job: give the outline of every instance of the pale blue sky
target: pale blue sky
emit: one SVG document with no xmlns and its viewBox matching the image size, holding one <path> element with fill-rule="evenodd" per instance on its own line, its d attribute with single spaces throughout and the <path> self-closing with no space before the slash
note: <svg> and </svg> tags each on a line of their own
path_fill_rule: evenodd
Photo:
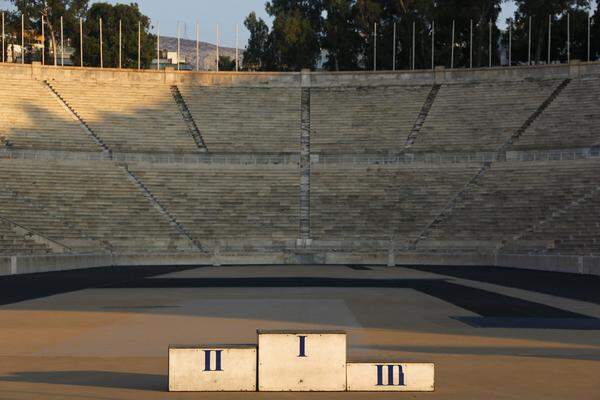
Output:
<svg viewBox="0 0 600 400">
<path fill-rule="evenodd" d="M 221 34 L 221 44 L 225 46 L 235 46 L 235 25 L 240 24 L 240 46 L 244 47 L 248 38 L 248 33 L 243 26 L 243 20 L 252 10 L 269 22 L 270 20 L 264 9 L 265 0 L 137 0 L 143 13 L 151 17 L 154 23 L 157 19 L 160 23 L 161 35 L 170 36 L 176 36 L 177 21 L 181 22 L 182 36 L 194 40 L 194 28 L 196 19 L 198 19 L 201 27 L 200 34 L 202 41 L 216 42 L 216 24 L 219 23 Z M 499 24 L 502 29 L 505 25 L 504 21 L 514 13 L 514 6 L 511 2 L 504 5 Z M 129 3 L 132 1 L 114 0 L 107 0 L 111 3 Z M 8 1 L 0 0 L 0 8 L 6 8 Z"/>
</svg>

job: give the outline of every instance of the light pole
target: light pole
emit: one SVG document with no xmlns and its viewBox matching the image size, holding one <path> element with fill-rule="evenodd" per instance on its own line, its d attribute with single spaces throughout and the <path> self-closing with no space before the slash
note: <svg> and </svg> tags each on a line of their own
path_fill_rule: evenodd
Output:
<svg viewBox="0 0 600 400">
<path fill-rule="evenodd" d="M 61 66 L 64 66 L 64 30 L 63 17 L 61 16 L 60 20 L 61 38 Z"/>
<path fill-rule="evenodd" d="M 102 18 L 99 18 L 99 34 L 100 54 L 100 67 L 102 70 L 103 66 L 103 31 Z"/>
<path fill-rule="evenodd" d="M 396 22 L 394 22 L 393 25 L 393 56 L 392 70 L 395 71 L 396 69 Z"/>
</svg>

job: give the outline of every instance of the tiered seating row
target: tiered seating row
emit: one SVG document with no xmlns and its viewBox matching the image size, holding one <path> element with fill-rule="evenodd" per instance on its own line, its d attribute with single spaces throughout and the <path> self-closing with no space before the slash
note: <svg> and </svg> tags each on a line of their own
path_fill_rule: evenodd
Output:
<svg viewBox="0 0 600 400">
<path fill-rule="evenodd" d="M 199 151 L 172 96 L 168 85 L 127 85 L 112 83 L 100 83 L 51 81 L 52 85 L 86 122 L 91 128 L 108 146 L 112 150 L 118 152 L 196 153 Z"/>
<path fill-rule="evenodd" d="M 0 255 L 10 256 L 17 255 L 44 254 L 50 252 L 50 249 L 45 246 L 46 245 L 36 243 L 32 240 L 24 235 L 20 235 L 14 231 L 10 223 L 0 219 Z"/>
<path fill-rule="evenodd" d="M 534 112 L 550 95 L 560 82 L 556 81 L 525 81 L 521 82 L 485 83 L 451 84 L 442 86 L 423 126 L 412 147 L 413 151 L 443 152 L 492 151 L 501 146 Z"/>
<path fill-rule="evenodd" d="M 296 167 L 274 166 L 149 165 L 141 164 L 129 166 L 160 201 L 193 236 L 201 240 L 209 240 L 296 239 L 298 234 L 299 196 L 299 173 Z"/>
<path fill-rule="evenodd" d="M 496 242 L 499 248 L 502 243 L 520 234 L 571 202 L 580 198 L 598 185 L 597 172 L 600 167 L 600 160 L 579 160 L 573 161 L 495 163 L 474 188 L 468 192 L 467 197 L 455 207 L 445 220 L 429 233 L 429 240 L 444 242 L 461 240 L 468 241 L 485 241 Z M 572 233 L 580 232 L 574 224 Z M 544 239 L 553 240 L 553 235 L 548 235 Z"/>
<path fill-rule="evenodd" d="M 0 160 L 0 167 L 3 172 L 3 180 L 0 184 L 4 215 L 11 220 L 79 252 L 112 249 L 117 252 L 162 252 L 191 249 L 189 241 L 178 234 L 141 193 L 137 186 L 129 180 L 121 168 L 109 161 L 85 162 L 76 162 Z"/>
<path fill-rule="evenodd" d="M 236 152 L 245 153 L 249 152 L 268 153 L 290 152 L 298 154 L 300 147 L 300 90 L 296 88 L 239 88 L 178 86 L 210 152 Z"/>
<path fill-rule="evenodd" d="M 428 95 L 432 86 L 380 87 L 320 88 L 311 89 L 311 148 L 312 152 L 335 153 L 358 153 L 399 152 L 404 148 L 406 140 Z"/>
<path fill-rule="evenodd" d="M 600 146 L 600 96 L 600 79 L 576 79 L 570 83 L 544 112 L 532 125 L 516 144 L 514 148 L 520 150 L 539 149 L 554 149 Z"/>
<path fill-rule="evenodd" d="M 544 241 L 548 244 L 542 250 L 553 253 L 585 255 L 586 254 L 600 254 L 600 192 L 596 192 L 595 195 L 584 201 L 577 206 L 569 209 L 566 213 L 561 214 L 547 223 L 536 227 L 534 231 L 523 236 L 520 240 L 523 244 L 519 247 L 522 249 L 527 246 L 532 249 L 536 249 L 535 243 Z"/>
<path fill-rule="evenodd" d="M 11 148 L 20 149 L 64 150 L 79 151 L 99 151 L 98 147 L 84 132 L 77 121 L 69 115 L 57 100 L 51 96 L 49 89 L 44 87 L 43 83 L 36 81 L 10 80 L 0 79 L 0 137 L 6 142 L 10 142 Z"/>
<path fill-rule="evenodd" d="M 462 188 L 477 171 L 480 165 L 460 165 L 434 166 L 421 165 L 407 166 L 384 166 L 362 167 L 346 165 L 342 166 L 313 166 L 311 173 L 311 234 L 314 239 L 327 240 L 352 239 L 373 240 L 388 240 L 393 237 L 398 241 L 408 242 L 416 237 L 421 231 Z"/>
</svg>

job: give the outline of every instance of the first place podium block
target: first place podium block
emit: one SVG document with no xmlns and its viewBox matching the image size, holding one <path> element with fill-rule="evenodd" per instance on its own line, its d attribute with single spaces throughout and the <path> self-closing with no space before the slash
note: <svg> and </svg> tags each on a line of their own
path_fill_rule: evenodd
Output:
<svg viewBox="0 0 600 400">
<path fill-rule="evenodd" d="M 348 391 L 434 391 L 434 364 L 428 363 L 347 363 L 347 381 Z"/>
<path fill-rule="evenodd" d="M 345 332 L 331 331 L 258 331 L 258 372 L 259 391 L 346 391 L 346 336 Z"/>
<path fill-rule="evenodd" d="M 200 391 L 204 392 L 227 391 L 256 391 L 257 359 L 257 350 L 255 345 L 239 345 L 205 346 L 200 345 L 196 346 L 169 346 L 169 391 Z"/>
</svg>

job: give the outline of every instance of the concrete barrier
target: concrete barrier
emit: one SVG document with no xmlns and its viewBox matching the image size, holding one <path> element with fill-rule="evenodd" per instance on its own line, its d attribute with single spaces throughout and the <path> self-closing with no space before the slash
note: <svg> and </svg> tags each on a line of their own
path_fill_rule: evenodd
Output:
<svg viewBox="0 0 600 400">
<path fill-rule="evenodd" d="M 169 391 L 201 391 L 205 392 L 228 391 L 256 391 L 257 363 L 257 350 L 255 345 L 240 345 L 200 346 L 169 346 Z"/>
<path fill-rule="evenodd" d="M 430 363 L 347 363 L 347 391 L 434 391 L 434 364 Z"/>
<path fill-rule="evenodd" d="M 11 258 L 9 257 L 0 257 L 0 276 L 7 275 L 11 275 Z"/>
<path fill-rule="evenodd" d="M 11 274 L 24 274 L 61 271 L 66 270 L 112 266 L 112 260 L 111 256 L 106 254 L 92 255 L 65 254 L 63 255 L 22 256 L 13 257 L 13 261 L 12 265 Z"/>
<path fill-rule="evenodd" d="M 346 336 L 345 332 L 323 331 L 258 331 L 258 385 L 260 391 L 346 391 Z"/>
</svg>

